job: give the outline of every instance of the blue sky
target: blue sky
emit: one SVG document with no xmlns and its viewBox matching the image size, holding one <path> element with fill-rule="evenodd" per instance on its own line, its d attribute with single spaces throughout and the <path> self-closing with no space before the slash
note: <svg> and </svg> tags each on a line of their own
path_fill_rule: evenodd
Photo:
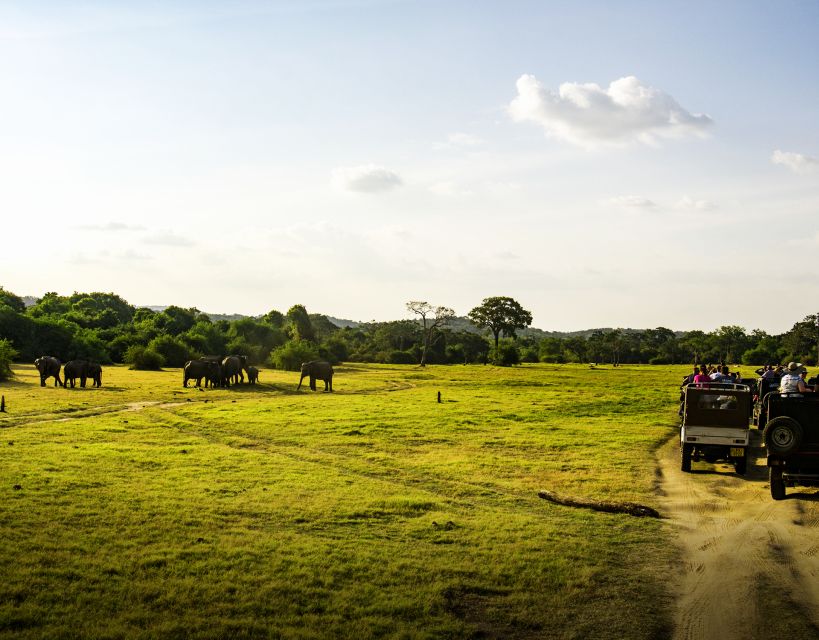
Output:
<svg viewBox="0 0 819 640">
<path fill-rule="evenodd" d="M 0 282 L 18 295 L 112 289 L 136 304 L 180 304 L 214 312 L 260 313 L 302 302 L 312 311 L 362 320 L 400 318 L 409 299 L 425 299 L 465 313 L 488 295 L 512 295 L 535 314 L 535 325 L 549 330 L 602 326 L 710 328 L 729 323 L 779 332 L 816 309 L 819 286 L 810 266 L 819 251 L 819 82 L 819 3 L 389 2 L 0 2 L 0 211 L 9 241 L 0 259 Z"/>
</svg>

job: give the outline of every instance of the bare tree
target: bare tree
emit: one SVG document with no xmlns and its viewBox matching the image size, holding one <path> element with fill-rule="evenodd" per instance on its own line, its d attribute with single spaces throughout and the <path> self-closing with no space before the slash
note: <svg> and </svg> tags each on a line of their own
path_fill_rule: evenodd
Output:
<svg viewBox="0 0 819 640">
<path fill-rule="evenodd" d="M 407 309 L 420 316 L 423 329 L 423 342 L 420 366 L 424 367 L 426 363 L 427 352 L 431 343 L 432 335 L 434 331 L 446 325 L 450 319 L 455 318 L 455 313 L 452 309 L 442 306 L 434 307 L 426 301 L 410 301 L 406 303 Z"/>
</svg>

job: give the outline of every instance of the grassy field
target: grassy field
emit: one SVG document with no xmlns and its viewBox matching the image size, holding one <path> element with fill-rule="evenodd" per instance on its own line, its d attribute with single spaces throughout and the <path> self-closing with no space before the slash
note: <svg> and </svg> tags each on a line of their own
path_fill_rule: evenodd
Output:
<svg viewBox="0 0 819 640">
<path fill-rule="evenodd" d="M 105 368 L 102 389 L 41 388 L 34 367 L 19 365 L 15 381 L 0 385 L 9 411 L 0 420 L 0 637 L 171 638 L 336 638 L 340 637 L 449 638 L 655 638 L 667 635 L 670 623 L 667 579 L 675 551 L 663 522 L 556 506 L 537 498 L 539 488 L 581 497 L 655 503 L 655 450 L 676 432 L 676 387 L 685 369 L 678 367 L 599 368 L 541 365 L 501 368 L 476 366 L 416 367 L 361 365 L 338 367 L 332 394 L 295 391 L 298 374 L 263 370 L 260 385 L 221 390 L 182 389 L 180 371 L 136 372 L 118 367 Z"/>
</svg>

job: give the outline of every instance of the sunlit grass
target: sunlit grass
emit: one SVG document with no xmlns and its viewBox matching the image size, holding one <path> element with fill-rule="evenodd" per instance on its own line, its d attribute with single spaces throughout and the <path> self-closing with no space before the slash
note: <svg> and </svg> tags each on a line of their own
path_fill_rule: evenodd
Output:
<svg viewBox="0 0 819 640">
<path fill-rule="evenodd" d="M 654 503 L 654 450 L 674 432 L 676 390 L 683 368 L 625 367 L 620 369 L 535 365 L 509 369 L 477 366 L 415 367 L 362 365 L 337 368 L 333 394 L 295 391 L 298 374 L 263 370 L 260 386 L 218 390 L 183 389 L 181 371 L 139 372 L 106 367 L 102 389 L 69 390 L 40 387 L 34 368 L 18 367 L 16 383 L 0 385 L 10 412 L 0 418 L 0 536 L 9 541 L 0 552 L 0 633 L 17 637 L 424 637 L 658 637 L 668 625 L 661 571 L 671 554 L 661 522 L 559 507 L 538 499 L 537 489 L 604 499 Z"/>
</svg>

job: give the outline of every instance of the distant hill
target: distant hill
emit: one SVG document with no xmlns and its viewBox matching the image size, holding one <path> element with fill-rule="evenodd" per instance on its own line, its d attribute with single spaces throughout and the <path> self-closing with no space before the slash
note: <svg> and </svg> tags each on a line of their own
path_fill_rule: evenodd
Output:
<svg viewBox="0 0 819 640">
<path fill-rule="evenodd" d="M 587 338 L 597 331 L 609 332 L 615 330 L 611 327 L 595 328 L 573 331 L 550 331 L 532 327 L 516 331 L 519 337 L 532 337 L 538 340 L 549 337 L 564 339 L 575 337 Z M 448 327 L 454 331 L 467 331 L 480 334 L 487 332 L 476 327 L 467 317 L 456 317 L 449 322 Z M 327 319 L 333 324 L 341 328 L 356 328 L 370 323 L 339 318 L 327 315 Z M 244 314 L 221 314 L 202 311 L 213 321 L 225 320 L 232 321 L 248 317 L 258 318 L 262 316 L 251 316 Z M 163 311 L 167 306 L 149 305 L 144 307 L 157 312 Z M 636 333 L 645 329 L 619 328 L 623 333 Z M 37 301 L 33 298 L 25 297 L 26 303 L 30 307 L 29 299 Z M 680 331 L 674 332 L 678 337 L 684 333 Z"/>
<path fill-rule="evenodd" d="M 361 326 L 362 323 L 350 320 L 336 318 L 331 316 L 326 316 L 329 321 L 333 324 L 341 328 L 355 328 Z"/>
<path fill-rule="evenodd" d="M 206 315 L 214 322 L 222 320 L 233 321 L 248 317 L 261 317 L 259 316 L 249 316 L 245 314 L 225 314 L 213 313 L 202 311 Z M 146 308 L 156 312 L 161 312 L 168 308 L 169 305 L 145 305 L 138 308 Z"/>
</svg>

